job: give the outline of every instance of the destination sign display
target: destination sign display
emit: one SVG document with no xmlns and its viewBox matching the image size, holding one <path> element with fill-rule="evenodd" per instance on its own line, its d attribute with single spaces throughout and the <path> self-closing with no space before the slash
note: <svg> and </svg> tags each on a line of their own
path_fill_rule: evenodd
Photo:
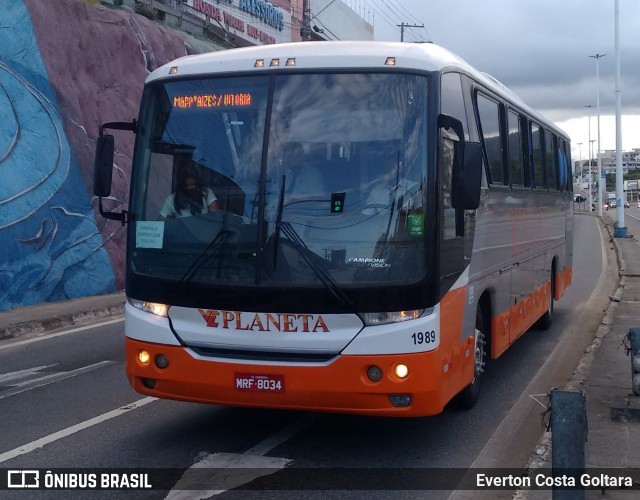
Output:
<svg viewBox="0 0 640 500">
<path fill-rule="evenodd" d="M 174 108 L 186 109 L 191 108 L 205 108 L 246 107 L 251 106 L 252 100 L 252 94 L 247 92 L 241 92 L 239 93 L 222 93 L 218 94 L 212 93 L 208 93 L 189 95 L 173 96 L 173 104 Z"/>
</svg>

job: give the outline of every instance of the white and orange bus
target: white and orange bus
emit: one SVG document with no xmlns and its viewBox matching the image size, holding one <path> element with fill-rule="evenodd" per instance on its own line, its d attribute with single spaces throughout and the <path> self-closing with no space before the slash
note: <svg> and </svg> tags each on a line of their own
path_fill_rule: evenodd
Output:
<svg viewBox="0 0 640 500">
<path fill-rule="evenodd" d="M 437 45 L 377 42 L 306 42 L 237 49 L 181 58 L 152 72 L 146 81 L 138 120 L 103 124 L 98 141 L 94 187 L 103 215 L 128 223 L 125 336 L 127 374 L 135 391 L 157 397 L 225 405 L 328 411 L 390 416 L 437 415 L 453 399 L 470 408 L 478 398 L 485 359 L 498 357 L 532 325 L 550 326 L 555 302 L 570 285 L 572 269 L 572 205 L 569 137 L 498 82 Z M 101 200 L 110 194 L 115 142 L 106 129 L 131 129 L 136 135 L 128 212 L 108 212 Z"/>
</svg>

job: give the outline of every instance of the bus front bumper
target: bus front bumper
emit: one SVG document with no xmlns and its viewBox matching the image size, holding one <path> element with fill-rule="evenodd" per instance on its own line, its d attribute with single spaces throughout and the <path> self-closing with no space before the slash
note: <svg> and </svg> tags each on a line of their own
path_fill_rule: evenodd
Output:
<svg viewBox="0 0 640 500">
<path fill-rule="evenodd" d="M 438 350 L 418 354 L 362 356 L 339 356 L 325 364 L 291 364 L 283 365 L 248 363 L 234 360 L 206 359 L 196 358 L 184 347 L 149 343 L 126 338 L 126 370 L 131 386 L 139 393 L 163 398 L 220 405 L 333 412 L 402 417 L 435 415 L 441 412 L 451 396 L 451 391 L 443 389 L 443 368 Z M 366 372 L 372 365 L 381 368 L 382 376 L 376 383 L 370 380 Z M 406 365 L 409 374 L 404 378 L 397 377 L 395 367 L 400 363 Z M 149 354 L 146 362 L 139 360 L 142 350 Z M 158 366 L 158 358 L 161 364 L 168 363 L 164 369 Z"/>
</svg>

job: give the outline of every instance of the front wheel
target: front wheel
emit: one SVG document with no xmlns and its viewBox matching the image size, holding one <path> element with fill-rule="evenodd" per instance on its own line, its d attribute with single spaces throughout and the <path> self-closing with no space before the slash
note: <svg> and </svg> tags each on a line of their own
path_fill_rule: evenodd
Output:
<svg viewBox="0 0 640 500">
<path fill-rule="evenodd" d="M 469 409 L 473 408 L 479 399 L 481 387 L 481 380 L 484 369 L 485 361 L 485 355 L 486 335 L 488 331 L 485 324 L 485 319 L 481 309 L 479 308 L 476 313 L 475 343 L 474 354 L 474 376 L 473 381 L 460 392 L 456 397 L 456 405 L 463 409 Z"/>
</svg>

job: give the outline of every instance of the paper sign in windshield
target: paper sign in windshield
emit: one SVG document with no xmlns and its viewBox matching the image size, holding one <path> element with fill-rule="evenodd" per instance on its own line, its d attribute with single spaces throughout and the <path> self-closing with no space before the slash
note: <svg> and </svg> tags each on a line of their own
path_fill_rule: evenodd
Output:
<svg viewBox="0 0 640 500">
<path fill-rule="evenodd" d="M 162 248 L 164 232 L 164 221 L 138 221 L 136 224 L 136 248 L 155 248 L 159 249 Z"/>
</svg>

